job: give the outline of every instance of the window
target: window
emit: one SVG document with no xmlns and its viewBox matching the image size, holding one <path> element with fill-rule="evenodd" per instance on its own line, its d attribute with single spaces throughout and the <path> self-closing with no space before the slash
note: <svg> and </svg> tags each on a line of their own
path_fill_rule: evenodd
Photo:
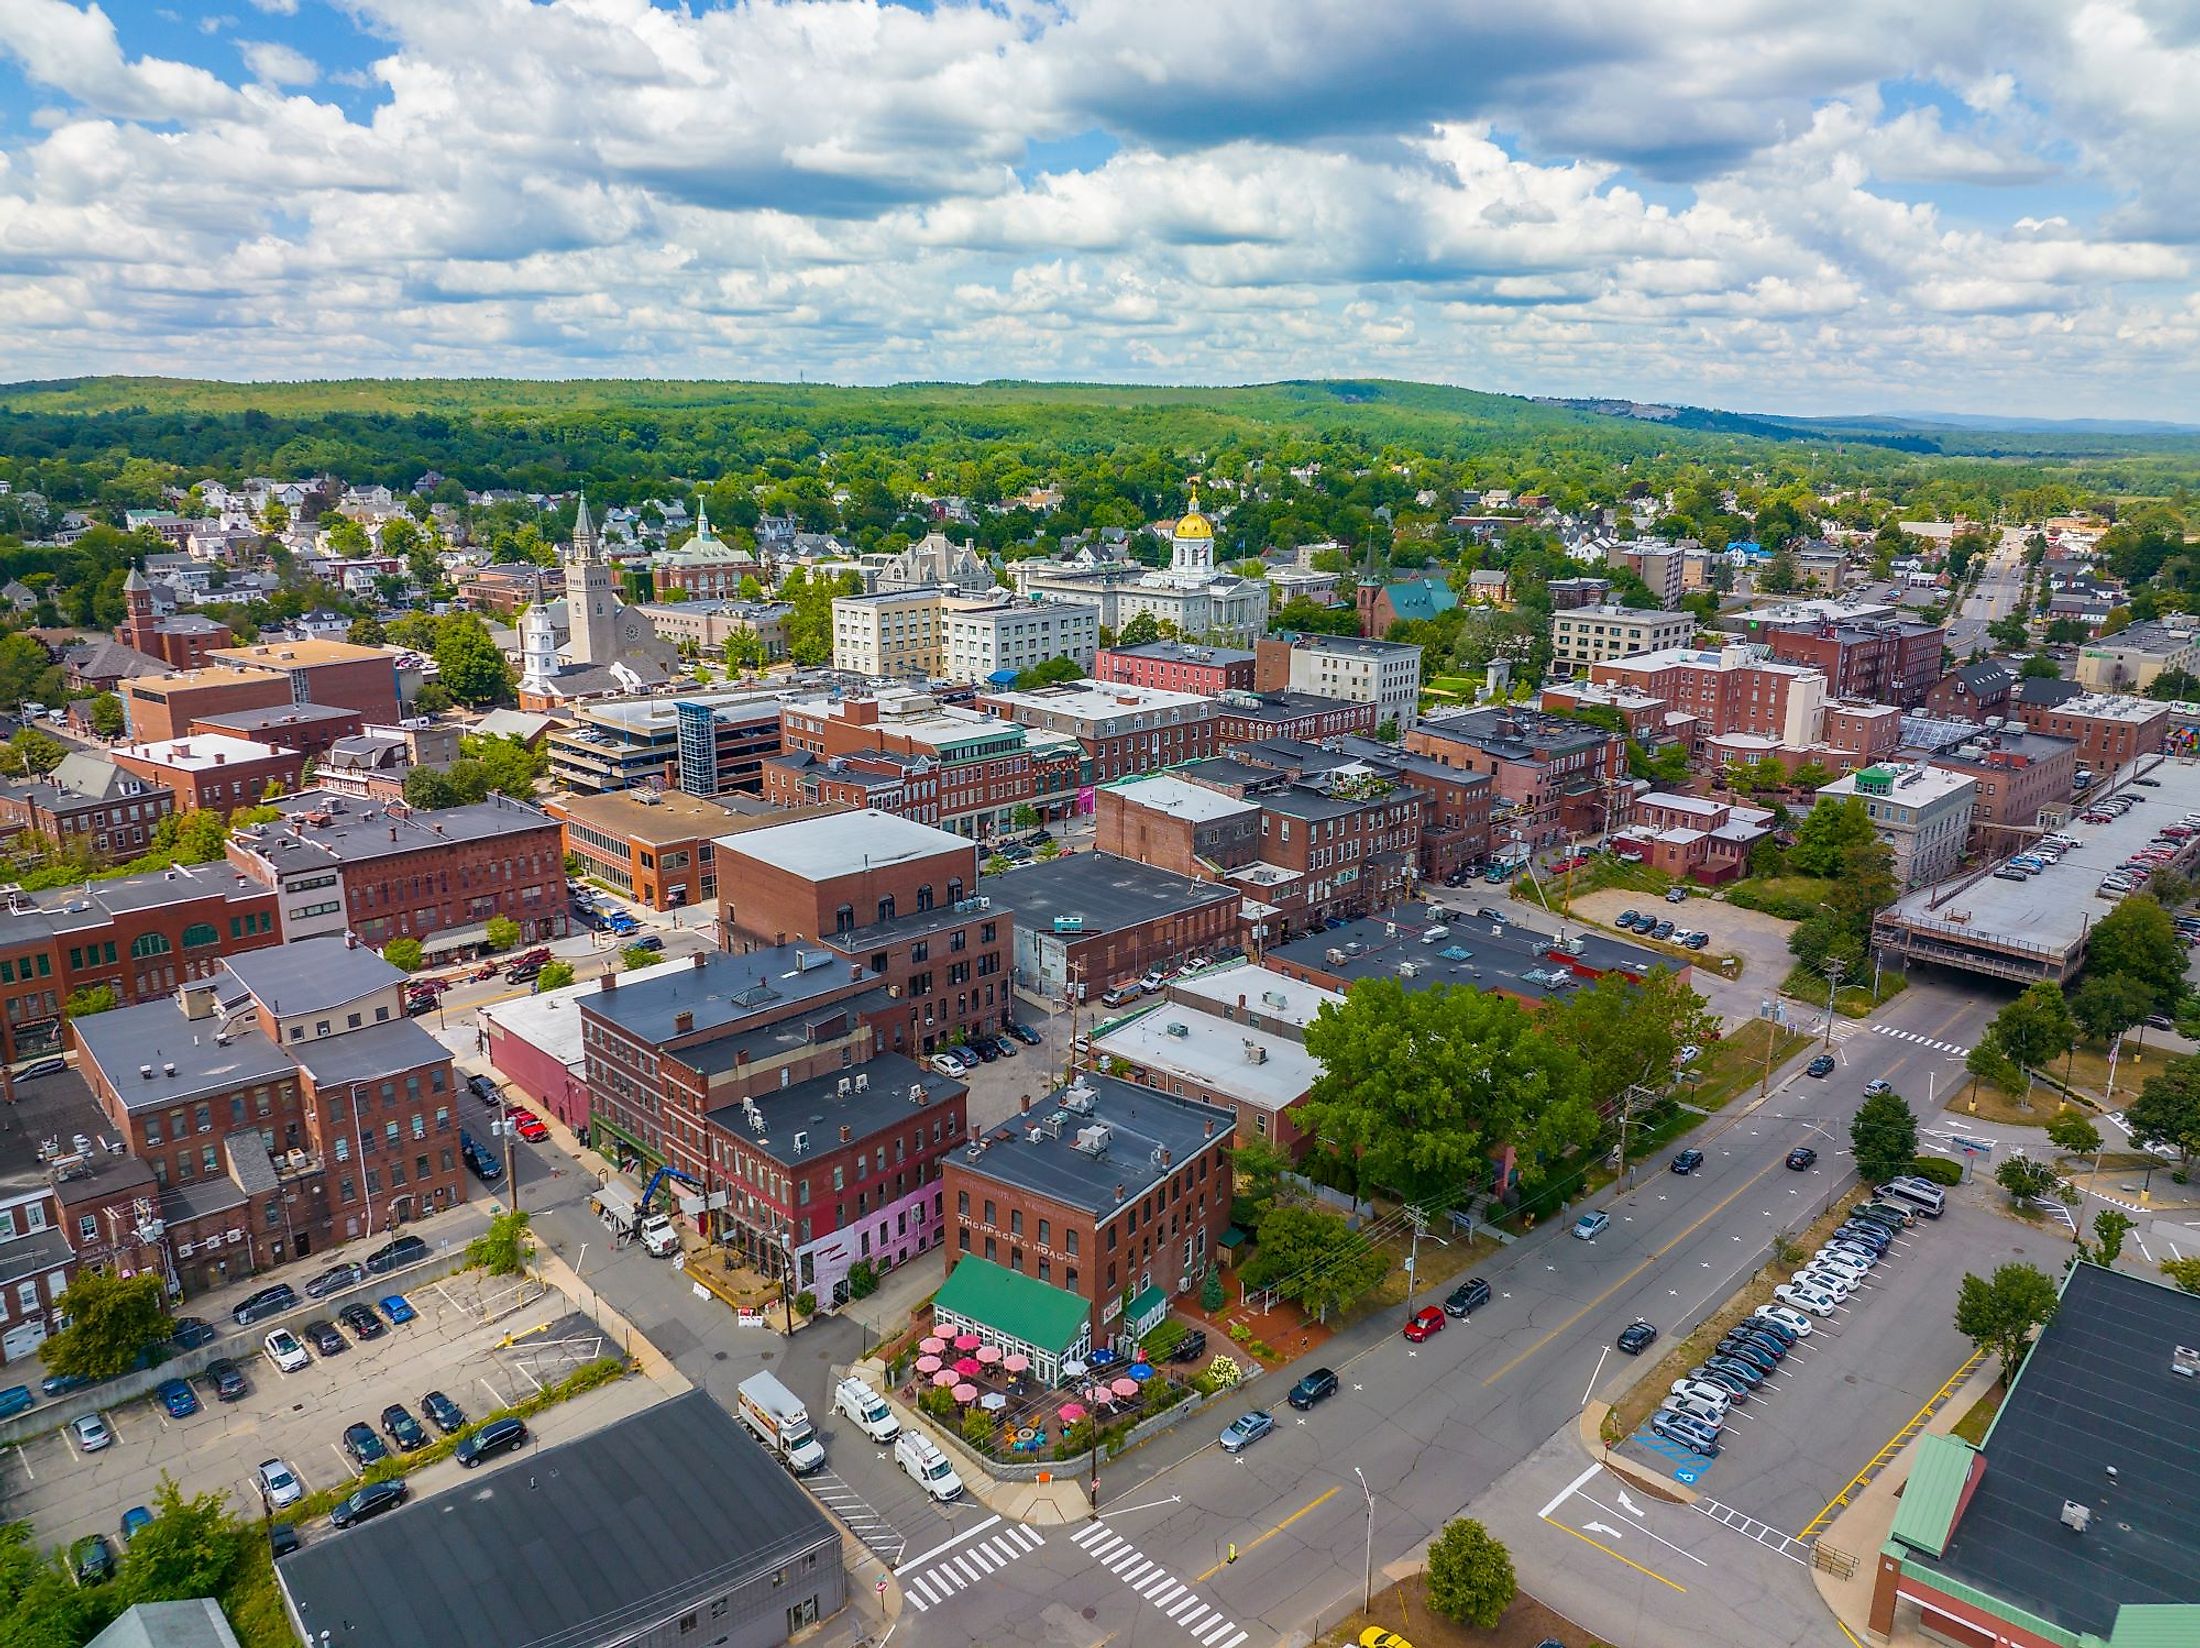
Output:
<svg viewBox="0 0 2200 1648">
<path fill-rule="evenodd" d="M 145 958 L 169 953 L 172 947 L 166 936 L 158 933 L 144 933 L 132 942 L 130 952 L 133 958 Z"/>
<path fill-rule="evenodd" d="M 183 930 L 182 943 L 186 949 L 219 943 L 219 935 L 213 924 L 201 922 L 189 925 Z"/>
<path fill-rule="evenodd" d="M 968 1191 L 958 1191 L 958 1216 L 967 1217 L 970 1212 L 970 1197 Z"/>
</svg>

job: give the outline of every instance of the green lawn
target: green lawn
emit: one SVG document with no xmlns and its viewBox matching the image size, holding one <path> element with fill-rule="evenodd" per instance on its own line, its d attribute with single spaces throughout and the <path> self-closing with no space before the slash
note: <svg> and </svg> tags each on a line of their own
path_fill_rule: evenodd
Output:
<svg viewBox="0 0 2200 1648">
<path fill-rule="evenodd" d="M 1764 1078 L 1768 1038 L 1776 1038 L 1771 1048 L 1771 1068 L 1775 1071 L 1813 1038 L 1762 1019 L 1753 1019 L 1711 1047 L 1700 1062 L 1701 1079 L 1692 1087 L 1683 1086 L 1680 1095 L 1684 1103 L 1714 1112 Z"/>
</svg>

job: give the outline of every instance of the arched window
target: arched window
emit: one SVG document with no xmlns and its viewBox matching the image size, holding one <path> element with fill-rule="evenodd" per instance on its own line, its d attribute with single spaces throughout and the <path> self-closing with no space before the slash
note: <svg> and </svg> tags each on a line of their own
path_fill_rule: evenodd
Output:
<svg viewBox="0 0 2200 1648">
<path fill-rule="evenodd" d="M 920 886 L 917 893 L 918 907 L 919 912 L 932 910 L 934 901 L 931 884 L 927 883 Z"/>
<path fill-rule="evenodd" d="M 160 933 L 145 933 L 132 942 L 130 954 L 135 958 L 145 958 L 169 953 L 172 947 L 167 938 Z"/>
<path fill-rule="evenodd" d="M 877 921 L 882 924 L 893 920 L 896 914 L 895 899 L 890 895 L 879 900 L 877 906 Z"/>
<path fill-rule="evenodd" d="M 216 944 L 219 940 L 215 925 L 208 923 L 197 923 L 189 926 L 184 930 L 182 941 L 185 948 Z"/>
<path fill-rule="evenodd" d="M 843 904 L 837 908 L 835 925 L 837 933 L 846 933 L 852 931 L 854 926 L 853 909 L 851 905 Z"/>
</svg>

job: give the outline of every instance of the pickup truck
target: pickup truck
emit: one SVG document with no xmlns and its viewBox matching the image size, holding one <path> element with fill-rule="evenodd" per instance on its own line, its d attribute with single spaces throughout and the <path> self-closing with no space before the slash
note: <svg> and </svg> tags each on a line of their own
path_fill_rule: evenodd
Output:
<svg viewBox="0 0 2200 1648">
<path fill-rule="evenodd" d="M 841 1381 L 836 1390 L 834 1407 L 873 1440 L 881 1442 L 891 1441 L 901 1434 L 900 1423 L 882 1397 L 865 1380 L 851 1378 Z"/>
<path fill-rule="evenodd" d="M 816 1436 L 801 1402 L 770 1372 L 760 1372 L 742 1380 L 736 1391 L 741 1417 L 764 1444 L 779 1457 L 793 1474 L 806 1475 L 826 1465 L 826 1452 Z"/>
</svg>

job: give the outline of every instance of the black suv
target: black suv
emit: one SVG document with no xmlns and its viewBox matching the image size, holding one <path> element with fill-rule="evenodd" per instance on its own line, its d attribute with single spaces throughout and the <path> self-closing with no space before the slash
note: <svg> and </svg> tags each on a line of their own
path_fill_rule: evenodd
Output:
<svg viewBox="0 0 2200 1648">
<path fill-rule="evenodd" d="M 470 1468 L 495 1455 L 517 1448 L 527 1440 L 528 1432 L 522 1420 L 508 1417 L 490 1421 L 459 1443 L 454 1450 L 454 1456 L 462 1467 Z"/>
<path fill-rule="evenodd" d="M 299 1331 L 300 1335 L 312 1345 L 316 1352 L 325 1357 L 340 1354 L 349 1349 L 349 1343 L 331 1322 L 324 1319 L 318 1319 L 304 1325 Z"/>
<path fill-rule="evenodd" d="M 368 1256 L 365 1262 L 366 1268 L 372 1274 L 386 1274 L 426 1259 L 430 1253 L 424 1239 L 410 1235 L 400 1237 Z"/>
<path fill-rule="evenodd" d="M 1831 1075 L 1836 1067 L 1837 1061 L 1832 1055 L 1823 1053 L 1813 1058 L 1805 1070 L 1809 1077 L 1821 1079 Z"/>
<path fill-rule="evenodd" d="M 365 1485 L 338 1505 L 330 1512 L 330 1521 L 335 1528 L 346 1528 L 403 1504 L 409 1494 L 403 1480 L 388 1480 Z"/>
<path fill-rule="evenodd" d="M 383 1409 L 380 1419 L 382 1431 L 401 1452 L 411 1452 L 425 1447 L 429 1439 L 417 1419 L 401 1404 L 393 1404 Z"/>
<path fill-rule="evenodd" d="M 466 1425 L 466 1417 L 462 1410 L 441 1390 L 427 1392 L 421 1400 L 421 1408 L 431 1422 L 445 1435 L 454 1434 Z"/>
<path fill-rule="evenodd" d="M 1448 1316 L 1465 1319 L 1475 1309 L 1488 1302 L 1492 1295 L 1490 1287 L 1486 1280 L 1475 1276 L 1462 1283 L 1447 1296 L 1442 1305 Z"/>
<path fill-rule="evenodd" d="M 1288 1405 L 1297 1410 L 1306 1410 L 1335 1393 L 1338 1388 L 1338 1379 L 1333 1370 L 1322 1368 L 1310 1372 L 1294 1385 L 1286 1397 Z"/>
<path fill-rule="evenodd" d="M 261 1290 L 249 1296 L 234 1307 L 232 1314 L 235 1322 L 241 1327 L 296 1307 L 299 1302 L 298 1294 L 289 1284 L 283 1283 Z"/>
<path fill-rule="evenodd" d="M 347 1304 L 338 1314 L 338 1319 L 354 1336 L 363 1341 L 378 1337 L 387 1331 L 384 1325 L 371 1309 L 362 1303 Z"/>
<path fill-rule="evenodd" d="M 1168 1360 L 1174 1363 L 1189 1363 L 1203 1355 L 1207 1347 L 1207 1336 L 1204 1330 L 1195 1329 L 1186 1333 L 1169 1352 Z"/>
<path fill-rule="evenodd" d="M 388 1457 L 388 1452 L 382 1441 L 372 1428 L 362 1421 L 348 1426 L 342 1436 L 342 1450 L 362 1470 Z"/>
</svg>

